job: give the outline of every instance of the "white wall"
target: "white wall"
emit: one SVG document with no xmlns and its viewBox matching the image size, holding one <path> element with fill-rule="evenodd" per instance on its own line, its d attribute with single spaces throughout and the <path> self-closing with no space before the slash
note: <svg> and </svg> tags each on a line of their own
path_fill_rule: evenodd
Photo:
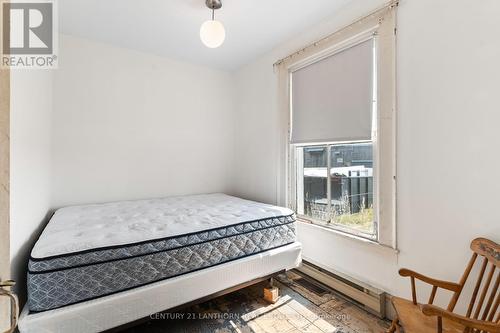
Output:
<svg viewBox="0 0 500 333">
<path fill-rule="evenodd" d="M 26 280 L 25 276 L 29 252 L 48 213 L 50 205 L 50 137 L 53 94 L 52 85 L 52 70 L 11 70 L 11 109 L 10 138 L 11 149 L 10 202 L 10 249 L 12 276 L 18 283 L 18 290 L 23 292 Z"/>
<path fill-rule="evenodd" d="M 448 0 L 444 1 L 420 0 L 403 0 L 398 10 L 398 100 L 399 108 L 398 131 L 398 218 L 397 222 L 398 232 L 399 255 L 387 249 L 343 237 L 317 226 L 299 224 L 299 237 L 304 246 L 304 257 L 323 266 L 336 269 L 398 295 L 409 295 L 409 282 L 397 276 L 399 267 L 409 267 L 439 278 L 457 280 L 464 269 L 469 256 L 468 244 L 474 237 L 485 236 L 500 242 L 500 222 L 495 210 L 500 184 L 494 177 L 500 156 L 497 152 L 500 141 L 497 134 L 500 117 L 498 110 L 498 87 L 500 48 L 498 41 L 498 18 L 500 14 L 500 1 Z M 242 68 L 236 73 L 238 130 L 236 141 L 235 169 L 240 170 L 245 177 L 235 177 L 235 193 L 245 197 L 273 203 L 277 201 L 277 146 L 278 138 L 277 91 L 276 76 L 271 69 L 273 62 L 306 44 L 354 20 L 385 2 L 381 0 L 357 2 L 345 8 L 329 21 L 322 23 Z"/>
<path fill-rule="evenodd" d="M 470 252 L 466 246 L 474 237 L 484 236 L 500 242 L 500 220 L 495 209 L 500 188 L 500 182 L 491 177 L 500 162 L 500 155 L 496 153 L 500 142 L 496 129 L 500 119 L 498 99 L 498 87 L 500 50 L 498 18 L 500 14 L 500 2 L 494 0 L 480 1 L 465 0 L 449 1 L 409 1 L 402 5 L 399 20 L 398 75 L 399 105 L 398 189 L 400 264 L 448 279 L 456 279 L 463 270 Z"/>
<path fill-rule="evenodd" d="M 73 204 L 207 192 L 228 191 L 229 187 L 233 147 L 232 143 L 234 119 L 231 75 L 225 72 L 171 60 L 165 58 L 62 35 L 60 41 L 59 69 L 55 71 L 55 86 L 56 96 L 52 127 L 52 165 L 53 169 L 52 192 L 52 206 L 57 207 Z"/>
</svg>

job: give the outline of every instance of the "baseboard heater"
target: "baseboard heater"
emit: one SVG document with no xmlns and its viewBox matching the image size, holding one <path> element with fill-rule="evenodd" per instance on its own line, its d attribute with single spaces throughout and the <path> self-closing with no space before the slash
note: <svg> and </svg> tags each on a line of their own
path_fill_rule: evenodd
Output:
<svg viewBox="0 0 500 333">
<path fill-rule="evenodd" d="M 386 293 L 383 291 L 356 280 L 343 274 L 329 270 L 328 271 L 303 259 L 301 266 L 297 269 L 300 274 L 313 279 L 332 290 L 353 301 L 361 307 L 371 313 L 381 318 L 385 318 L 386 314 L 385 308 L 386 300 Z"/>
</svg>

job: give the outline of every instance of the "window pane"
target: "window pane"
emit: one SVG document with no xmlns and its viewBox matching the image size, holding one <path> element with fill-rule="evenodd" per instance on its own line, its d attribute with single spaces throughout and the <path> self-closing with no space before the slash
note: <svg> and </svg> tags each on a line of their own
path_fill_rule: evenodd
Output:
<svg viewBox="0 0 500 333">
<path fill-rule="evenodd" d="M 298 199 L 303 205 L 299 204 L 299 214 L 304 214 L 316 220 L 324 221 L 334 227 L 338 227 L 345 231 L 369 235 L 375 235 L 375 227 L 373 209 L 373 155 L 372 142 L 367 143 L 336 144 L 298 148 L 303 150 L 303 171 L 298 174 L 303 175 L 303 179 L 298 179 L 297 183 L 302 184 L 298 188 Z M 327 170 L 330 166 L 330 189 L 327 185 L 328 179 Z"/>
<path fill-rule="evenodd" d="M 373 155 L 371 143 L 359 143 L 355 144 L 335 145 L 330 146 L 331 166 L 330 172 L 331 178 L 331 222 L 366 233 L 374 234 L 373 211 Z"/>
<path fill-rule="evenodd" d="M 327 147 L 304 147 L 304 174 L 303 185 L 304 191 L 303 195 L 304 205 L 304 214 L 320 220 L 328 220 L 327 205 L 327 152 Z"/>
</svg>

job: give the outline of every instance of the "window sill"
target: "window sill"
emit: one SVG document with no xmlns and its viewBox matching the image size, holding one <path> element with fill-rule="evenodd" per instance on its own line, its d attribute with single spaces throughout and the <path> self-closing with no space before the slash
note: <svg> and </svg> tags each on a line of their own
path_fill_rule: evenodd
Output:
<svg viewBox="0 0 500 333">
<path fill-rule="evenodd" d="M 368 246 L 373 247 L 388 253 L 396 254 L 400 253 L 398 249 L 382 244 L 377 241 L 345 232 L 336 229 L 323 224 L 314 222 L 297 216 L 297 222 L 313 226 L 314 227 L 322 229 L 333 234 L 337 236 L 363 244 Z"/>
</svg>

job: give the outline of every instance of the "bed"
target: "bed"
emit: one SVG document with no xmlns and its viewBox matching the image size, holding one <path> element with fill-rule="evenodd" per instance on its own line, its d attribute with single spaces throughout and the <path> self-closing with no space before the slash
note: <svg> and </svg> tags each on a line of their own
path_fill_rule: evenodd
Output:
<svg viewBox="0 0 500 333">
<path fill-rule="evenodd" d="M 100 332 L 216 293 L 277 272 L 296 267 L 300 261 L 301 246 L 296 242 L 295 217 L 291 210 L 241 199 L 223 194 L 206 194 L 80 206 L 66 207 L 57 211 L 41 234 L 32 251 L 28 267 L 28 302 L 21 315 L 19 326 L 21 332 Z"/>
</svg>

